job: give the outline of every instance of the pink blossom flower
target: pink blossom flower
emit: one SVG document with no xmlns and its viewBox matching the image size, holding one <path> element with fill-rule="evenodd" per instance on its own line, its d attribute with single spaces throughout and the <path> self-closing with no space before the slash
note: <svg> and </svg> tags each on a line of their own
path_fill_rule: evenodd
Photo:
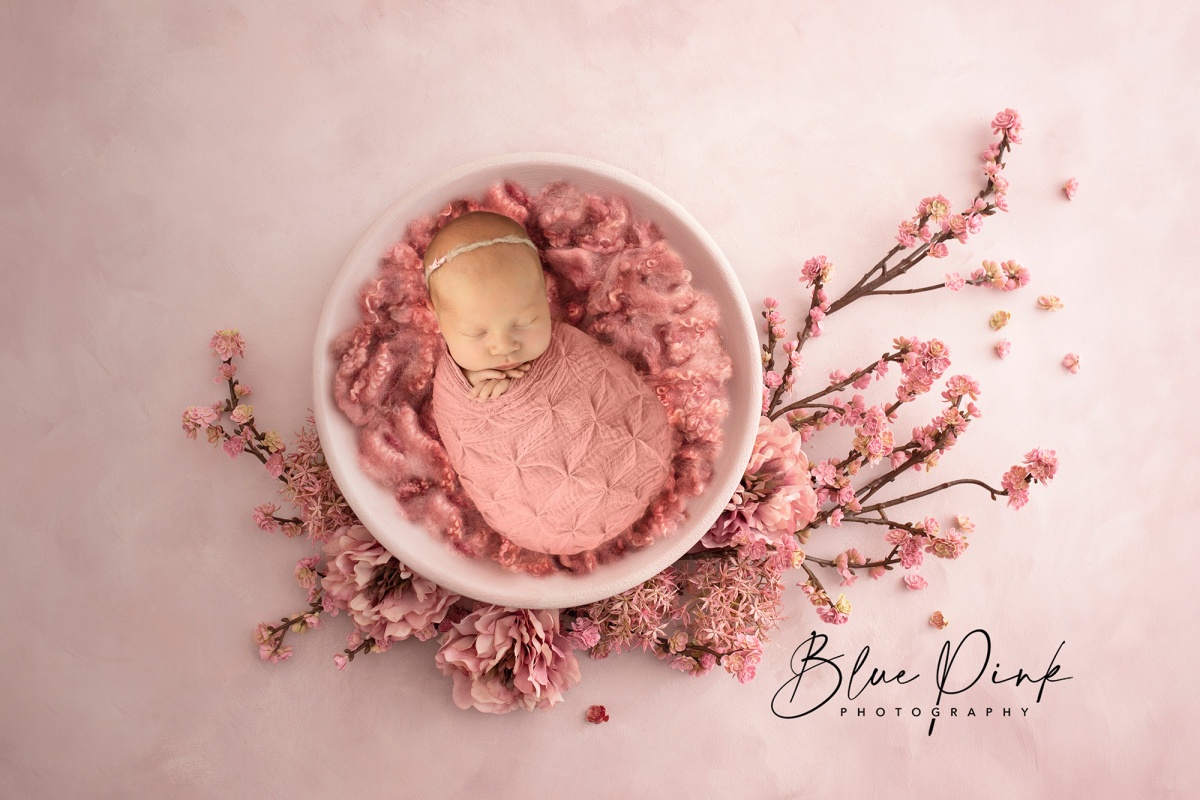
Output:
<svg viewBox="0 0 1200 800">
<path fill-rule="evenodd" d="M 881 565 L 871 566 L 869 570 L 870 577 L 875 580 L 881 579 L 888 572 L 887 568 Z"/>
<path fill-rule="evenodd" d="M 1063 304 L 1057 296 L 1051 295 L 1040 295 L 1037 301 L 1038 308 L 1049 311 L 1054 311 L 1063 308 Z"/>
<path fill-rule="evenodd" d="M 339 671 L 344 670 L 349 662 L 347 655 L 343 653 L 339 653 L 334 656 L 334 661 Z"/>
<path fill-rule="evenodd" d="M 262 434 L 261 441 L 263 446 L 271 453 L 278 453 L 286 449 L 284 444 L 278 433 L 272 430 L 269 430 Z"/>
<path fill-rule="evenodd" d="M 816 612 L 820 619 L 827 623 L 836 625 L 848 622 L 849 615 L 831 606 L 827 606 L 816 609 Z"/>
<path fill-rule="evenodd" d="M 1007 504 L 1010 508 L 1019 509 L 1025 505 L 1028 500 L 1028 487 L 1029 469 L 1020 465 L 1014 465 L 1001 478 L 1002 488 L 1007 491 L 1009 498 Z"/>
<path fill-rule="evenodd" d="M 929 538 L 924 551 L 931 553 L 937 557 L 945 559 L 956 559 L 970 546 L 962 532 L 956 529 L 952 529 L 942 536 Z"/>
<path fill-rule="evenodd" d="M 906 220 L 899 224 L 896 240 L 905 248 L 912 248 L 917 240 L 915 235 L 917 230 L 916 223 L 910 220 Z"/>
<path fill-rule="evenodd" d="M 1009 210 L 1007 202 L 1006 195 L 998 193 L 994 195 L 992 201 L 996 208 L 1002 211 L 1006 212 Z"/>
<path fill-rule="evenodd" d="M 965 285 L 965 279 L 957 272 L 945 274 L 945 286 L 952 291 L 960 291 Z"/>
<path fill-rule="evenodd" d="M 235 458 L 243 452 L 245 441 L 242 436 L 232 436 L 226 440 L 222 446 L 224 450 L 231 458 Z"/>
<path fill-rule="evenodd" d="M 943 629 L 948 625 L 948 621 L 941 611 L 936 611 L 929 617 L 929 624 L 934 627 L 939 629 Z"/>
<path fill-rule="evenodd" d="M 277 505 L 267 502 L 255 508 L 253 514 L 254 523 L 262 530 L 268 532 L 273 532 L 279 528 L 279 523 L 273 518 L 273 514 L 280 509 Z"/>
<path fill-rule="evenodd" d="M 314 554 L 298 561 L 294 573 L 296 579 L 299 585 L 303 588 L 311 588 L 315 586 L 317 581 L 318 576 L 315 567 L 320 559 L 320 555 Z"/>
<path fill-rule="evenodd" d="M 566 634 L 566 638 L 574 648 L 587 650 L 595 646 L 600 641 L 600 631 L 595 621 L 588 617 L 583 616 L 575 618 L 572 624 L 572 630 Z"/>
<path fill-rule="evenodd" d="M 506 713 L 515 709 L 549 708 L 561 701 L 563 691 L 580 681 L 579 666 L 569 642 L 559 631 L 559 611 L 554 609 L 517 609 L 485 605 L 453 624 L 443 637 L 434 661 L 442 672 L 454 677 L 453 700 L 460 709 L 472 708 L 489 713 Z"/>
<path fill-rule="evenodd" d="M 955 518 L 957 527 L 964 532 L 971 532 L 975 530 L 975 523 L 968 517 L 961 515 L 957 515 Z"/>
<path fill-rule="evenodd" d="M 1063 185 L 1063 190 L 1068 200 L 1072 200 L 1077 191 L 1078 183 L 1076 178 L 1072 177 Z"/>
<path fill-rule="evenodd" d="M 997 114 L 992 121 L 992 133 L 998 133 L 1004 131 L 1008 139 L 1014 143 L 1021 143 L 1020 135 L 1022 128 L 1022 121 L 1017 111 L 1007 107 L 1005 110 Z"/>
<path fill-rule="evenodd" d="M 267 623 L 263 622 L 255 627 L 254 640 L 257 644 L 262 645 L 272 642 L 273 636 L 270 631 L 270 627 Z"/>
<path fill-rule="evenodd" d="M 944 196 L 940 194 L 935 196 L 923 198 L 920 202 L 917 208 L 917 214 L 923 216 L 928 214 L 931 221 L 935 222 L 939 222 L 949 216 L 951 206 L 950 201 Z"/>
<path fill-rule="evenodd" d="M 909 590 L 922 590 L 928 586 L 928 582 L 924 577 L 917 573 L 909 573 L 904 576 L 903 581 Z"/>
<path fill-rule="evenodd" d="M 764 377 L 765 383 L 768 388 L 774 389 L 782 384 L 782 377 L 776 370 L 769 370 Z"/>
<path fill-rule="evenodd" d="M 1080 360 L 1078 353 L 1071 352 L 1065 356 L 1062 362 L 1063 366 L 1067 368 L 1072 374 L 1076 374 L 1079 370 Z"/>
<path fill-rule="evenodd" d="M 786 328 L 782 325 L 776 325 L 771 328 L 771 332 L 773 336 L 777 339 L 781 339 L 787 336 Z"/>
<path fill-rule="evenodd" d="M 1055 451 L 1035 448 L 1024 455 L 1023 461 L 1029 471 L 1029 479 L 1045 483 L 1049 483 L 1057 472 L 1058 462 Z"/>
<path fill-rule="evenodd" d="M 268 457 L 264 464 L 266 471 L 274 478 L 280 477 L 284 471 L 284 459 L 281 453 L 277 452 Z"/>
<path fill-rule="evenodd" d="M 231 421 L 239 425 L 247 423 L 253 418 L 253 407 L 246 404 L 239 404 L 233 411 L 230 416 Z"/>
<path fill-rule="evenodd" d="M 738 488 L 715 523 L 700 541 L 707 547 L 743 546 L 759 542 L 777 547 L 795 531 L 804 527 L 815 518 L 820 505 L 809 477 L 807 457 L 801 448 L 802 439 L 783 418 L 772 420 L 762 415 L 750 459 Z"/>
<path fill-rule="evenodd" d="M 244 356 L 244 350 L 245 342 L 239 334 L 237 329 L 224 329 L 216 332 L 210 341 L 210 346 L 218 356 L 225 360 L 229 360 L 235 356 Z"/>
<path fill-rule="evenodd" d="M 765 307 L 770 310 L 776 309 L 779 305 L 779 301 L 775 298 L 771 297 L 766 297 L 763 302 Z"/>
<path fill-rule="evenodd" d="M 272 643 L 267 643 L 260 646 L 260 658 L 271 663 L 277 663 L 289 659 L 293 654 L 293 650 L 291 646 L 282 646 L 276 649 Z"/>
<path fill-rule="evenodd" d="M 603 705 L 590 705 L 586 713 L 586 718 L 589 723 L 599 724 L 609 721 L 609 717 Z"/>
<path fill-rule="evenodd" d="M 802 267 L 800 279 L 804 281 L 806 286 L 812 286 L 819 278 L 823 283 L 828 281 L 833 265 L 824 255 L 819 255 L 815 257 L 808 259 Z"/>
<path fill-rule="evenodd" d="M 236 373 L 237 369 L 237 365 L 230 363 L 223 363 L 218 366 L 218 373 L 213 382 L 219 383 L 224 380 L 230 380 Z"/>
<path fill-rule="evenodd" d="M 1008 339 L 1001 339 L 995 346 L 995 351 L 1001 359 L 1005 358 L 1009 355 L 1011 344 Z"/>
<path fill-rule="evenodd" d="M 948 247 L 945 242 L 939 242 L 932 245 L 928 252 L 933 258 L 942 258 L 948 256 L 949 252 Z"/>
</svg>

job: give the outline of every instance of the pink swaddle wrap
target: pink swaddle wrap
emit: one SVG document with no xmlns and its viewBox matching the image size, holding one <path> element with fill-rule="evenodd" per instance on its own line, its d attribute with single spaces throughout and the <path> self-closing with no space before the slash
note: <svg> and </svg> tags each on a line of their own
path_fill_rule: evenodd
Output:
<svg viewBox="0 0 1200 800">
<path fill-rule="evenodd" d="M 488 524 L 516 544 L 540 552 L 565 556 L 593 548 L 633 526 L 662 489 L 671 471 L 675 444 L 665 408 L 629 362 L 570 324 L 554 320 L 550 344 L 525 375 L 513 381 L 502 395 L 480 402 L 469 396 L 471 386 L 443 343 L 434 378 L 432 408 L 439 435 L 464 490 Z"/>
</svg>

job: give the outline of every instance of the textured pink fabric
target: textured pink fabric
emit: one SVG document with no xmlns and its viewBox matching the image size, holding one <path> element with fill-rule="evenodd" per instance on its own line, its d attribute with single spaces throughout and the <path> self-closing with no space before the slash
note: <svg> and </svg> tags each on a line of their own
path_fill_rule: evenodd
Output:
<svg viewBox="0 0 1200 800">
<path fill-rule="evenodd" d="M 665 408 L 631 364 L 572 325 L 554 320 L 550 345 L 524 376 L 514 380 L 504 394 L 480 403 L 469 396 L 470 385 L 443 342 L 434 380 L 432 407 L 440 438 L 463 488 L 489 525 L 517 544 L 538 552 L 565 555 L 591 549 L 629 529 L 645 512 L 670 475 L 674 444 Z"/>
</svg>

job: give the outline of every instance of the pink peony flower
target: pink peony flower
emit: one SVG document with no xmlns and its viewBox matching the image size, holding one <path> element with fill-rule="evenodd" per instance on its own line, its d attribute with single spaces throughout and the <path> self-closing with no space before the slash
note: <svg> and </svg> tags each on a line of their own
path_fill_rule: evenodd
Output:
<svg viewBox="0 0 1200 800">
<path fill-rule="evenodd" d="M 1063 185 L 1063 190 L 1068 200 L 1072 200 L 1077 191 L 1078 183 L 1076 178 L 1072 177 Z"/>
<path fill-rule="evenodd" d="M 1079 370 L 1080 360 L 1078 353 L 1071 352 L 1065 356 L 1062 362 L 1063 366 L 1067 368 L 1072 374 L 1076 374 Z"/>
<path fill-rule="evenodd" d="M 760 419 L 757 436 L 748 465 L 738 488 L 721 515 L 700 541 L 707 547 L 744 546 L 757 542 L 778 546 L 795 531 L 802 528 L 814 519 L 819 509 L 819 503 L 810 481 L 807 458 L 802 449 L 802 437 L 782 418 L 772 421 L 763 415 Z"/>
<path fill-rule="evenodd" d="M 559 630 L 559 611 L 552 609 L 517 609 L 485 605 L 453 624 L 443 636 L 434 661 L 441 671 L 454 677 L 453 700 L 460 709 L 473 708 L 488 713 L 506 713 L 515 709 L 549 708 L 561 701 L 563 691 L 580 680 L 578 663 L 568 640 Z"/>
<path fill-rule="evenodd" d="M 603 705 L 591 705 L 588 709 L 586 715 L 587 722 L 598 724 L 609 721 L 609 717 Z"/>
<path fill-rule="evenodd" d="M 374 639 L 383 647 L 412 636 L 415 632 L 434 627 L 445 617 L 448 609 L 459 597 L 414 573 L 379 544 L 363 525 L 340 527 L 324 545 L 327 575 L 322 581 L 325 591 L 324 599 L 333 607 L 347 610 L 363 635 Z"/>
</svg>

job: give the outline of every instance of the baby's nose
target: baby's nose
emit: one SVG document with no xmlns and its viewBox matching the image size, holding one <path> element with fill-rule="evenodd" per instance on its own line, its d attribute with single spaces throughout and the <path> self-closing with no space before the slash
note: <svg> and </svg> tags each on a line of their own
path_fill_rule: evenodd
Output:
<svg viewBox="0 0 1200 800">
<path fill-rule="evenodd" d="M 494 355 L 506 355 L 516 350 L 519 346 L 515 339 L 506 333 L 501 332 L 493 339 L 492 346 L 492 351 Z"/>
</svg>

